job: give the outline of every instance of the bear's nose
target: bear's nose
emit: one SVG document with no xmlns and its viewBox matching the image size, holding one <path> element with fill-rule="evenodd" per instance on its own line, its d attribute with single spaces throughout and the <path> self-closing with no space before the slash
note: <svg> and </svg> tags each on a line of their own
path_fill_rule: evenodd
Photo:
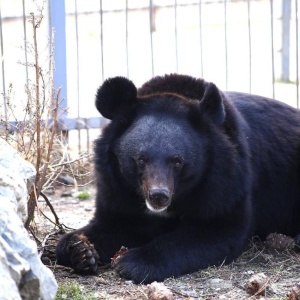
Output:
<svg viewBox="0 0 300 300">
<path fill-rule="evenodd" d="M 160 188 L 152 188 L 154 189 L 149 189 L 149 200 L 153 203 L 159 206 L 161 205 L 163 206 L 169 201 L 170 195 L 169 191 L 168 189 Z"/>
</svg>

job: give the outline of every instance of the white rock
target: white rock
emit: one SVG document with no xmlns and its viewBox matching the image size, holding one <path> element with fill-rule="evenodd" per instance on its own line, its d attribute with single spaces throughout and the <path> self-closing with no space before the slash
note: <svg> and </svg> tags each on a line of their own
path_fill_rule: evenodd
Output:
<svg viewBox="0 0 300 300">
<path fill-rule="evenodd" d="M 209 279 L 208 282 L 210 284 L 214 285 L 222 283 L 224 280 L 219 278 L 211 278 L 213 279 Z"/>
<path fill-rule="evenodd" d="M 53 274 L 47 267 L 43 265 L 38 255 L 36 244 L 30 238 L 23 224 L 27 217 L 27 210 L 28 188 L 30 188 L 33 182 L 35 174 L 35 170 L 33 166 L 21 158 L 17 152 L 10 147 L 7 143 L 0 139 L 0 300 L 20 299 L 33 300 L 38 299 L 49 300 L 54 299 L 57 288 L 57 284 Z"/>
<path fill-rule="evenodd" d="M 21 299 L 21 298 L 17 285 L 16 285 L 14 280 L 12 280 L 13 272 L 7 262 L 6 255 L 1 244 L 0 249 L 0 272 L 1 276 L 0 285 L 0 295 L 1 299 L 5 300 L 16 299 L 16 300 Z"/>
<path fill-rule="evenodd" d="M 16 150 L 9 146 L 7 142 L 0 138 L 0 196 L 3 196 L 14 204 L 14 209 L 24 223 L 27 219 L 27 207 L 28 191 L 31 187 L 35 179 L 36 172 L 34 166 L 23 159 Z"/>
</svg>

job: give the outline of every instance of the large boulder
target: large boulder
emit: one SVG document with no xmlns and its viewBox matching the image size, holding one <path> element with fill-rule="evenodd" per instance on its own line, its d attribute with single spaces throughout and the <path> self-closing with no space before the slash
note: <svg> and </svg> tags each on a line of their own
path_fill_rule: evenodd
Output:
<svg viewBox="0 0 300 300">
<path fill-rule="evenodd" d="M 28 191 L 31 187 L 34 181 L 35 175 L 35 170 L 33 166 L 22 158 L 12 147 L 7 144 L 4 140 L 0 139 L 0 299 L 6 300 L 15 299 L 29 299 L 27 300 L 43 299 L 47 300 L 54 299 L 57 288 L 57 284 L 53 274 L 50 269 L 43 265 L 38 255 L 36 244 L 32 241 L 23 225 L 27 218 L 27 209 Z"/>
<path fill-rule="evenodd" d="M 13 149 L 7 142 L 0 138 L 0 196 L 4 197 L 13 204 L 14 209 L 18 215 L 21 219 L 23 223 L 27 220 L 27 215 L 28 213 L 27 208 L 28 192 L 31 188 L 34 182 L 36 173 L 35 169 L 33 165 L 23 159 L 16 150 Z"/>
</svg>

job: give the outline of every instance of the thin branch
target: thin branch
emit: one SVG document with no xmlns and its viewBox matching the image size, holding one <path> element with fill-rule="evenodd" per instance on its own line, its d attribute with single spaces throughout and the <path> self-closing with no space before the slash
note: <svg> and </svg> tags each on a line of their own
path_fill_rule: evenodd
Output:
<svg viewBox="0 0 300 300">
<path fill-rule="evenodd" d="M 29 227 L 28 229 L 37 243 L 40 244 L 41 244 L 41 242 L 36 236 L 32 229 Z"/>
<path fill-rule="evenodd" d="M 65 162 L 54 165 L 51 165 L 52 168 L 56 168 L 62 166 L 68 165 L 78 161 L 84 158 L 89 158 L 87 157 L 91 156 L 91 154 L 86 154 L 82 155 L 75 159 Z"/>
<path fill-rule="evenodd" d="M 93 179 L 88 182 L 84 184 L 77 184 L 77 188 L 79 187 L 83 187 L 87 186 L 95 181 L 95 179 Z M 65 184 L 59 181 L 53 180 L 52 182 L 58 183 L 63 186 L 68 187 L 73 187 L 73 185 L 71 185 Z"/>
<path fill-rule="evenodd" d="M 50 233 L 46 235 L 41 244 L 41 250 L 39 252 L 39 257 L 41 258 L 44 252 L 46 245 L 47 242 L 50 236 L 57 235 L 59 232 L 59 230 L 55 230 L 55 231 Z"/>
<path fill-rule="evenodd" d="M 32 12 L 31 14 L 32 18 L 33 32 L 34 53 L 35 61 L 35 79 L 36 111 L 36 139 L 37 149 L 36 170 L 37 173 L 36 178 L 36 183 L 40 182 L 40 177 L 39 170 L 41 163 L 42 150 L 41 147 L 41 126 L 40 128 L 41 117 L 40 112 L 41 114 L 40 101 L 40 87 L 39 60 L 39 56 L 37 42 L 37 28 L 39 27 L 40 23 L 41 20 L 36 21 L 35 16 Z"/>
<path fill-rule="evenodd" d="M 53 118 L 52 130 L 50 140 L 48 146 L 46 159 L 41 176 L 40 180 L 38 184 L 38 190 L 41 192 L 46 176 L 47 170 L 49 164 L 51 152 L 52 152 L 53 146 L 54 137 L 56 132 L 57 116 L 59 99 L 60 91 L 60 89 L 59 89 L 56 96 L 55 107 L 54 111 Z"/>
<path fill-rule="evenodd" d="M 40 195 L 43 197 L 51 211 L 55 218 L 55 221 L 56 225 L 60 228 L 58 229 L 63 229 L 63 227 L 59 220 L 59 219 L 52 205 L 47 197 L 44 193 L 40 191 Z"/>
</svg>

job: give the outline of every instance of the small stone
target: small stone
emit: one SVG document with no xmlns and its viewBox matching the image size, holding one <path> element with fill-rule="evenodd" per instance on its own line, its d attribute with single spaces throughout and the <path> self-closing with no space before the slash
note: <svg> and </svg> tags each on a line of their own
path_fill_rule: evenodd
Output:
<svg viewBox="0 0 300 300">
<path fill-rule="evenodd" d="M 72 200 L 71 203 L 73 204 L 77 204 L 81 201 L 77 200 Z"/>
<path fill-rule="evenodd" d="M 73 192 L 71 191 L 63 191 L 60 196 L 63 197 L 73 197 Z"/>
<path fill-rule="evenodd" d="M 197 298 L 198 296 L 196 292 L 197 291 L 191 290 L 181 290 L 181 293 L 188 297 L 190 297 Z"/>
<path fill-rule="evenodd" d="M 74 178 L 67 174 L 62 175 L 62 174 L 58 176 L 57 181 L 57 182 L 61 183 L 65 185 L 74 185 Z"/>
<path fill-rule="evenodd" d="M 172 300 L 174 299 L 173 294 L 163 283 L 159 283 L 155 281 L 149 285 L 148 286 L 148 299 L 151 300 Z"/>
<path fill-rule="evenodd" d="M 213 278 L 209 280 L 208 279 L 208 283 L 214 285 L 215 284 L 219 284 L 225 280 L 218 278 Z"/>
</svg>

